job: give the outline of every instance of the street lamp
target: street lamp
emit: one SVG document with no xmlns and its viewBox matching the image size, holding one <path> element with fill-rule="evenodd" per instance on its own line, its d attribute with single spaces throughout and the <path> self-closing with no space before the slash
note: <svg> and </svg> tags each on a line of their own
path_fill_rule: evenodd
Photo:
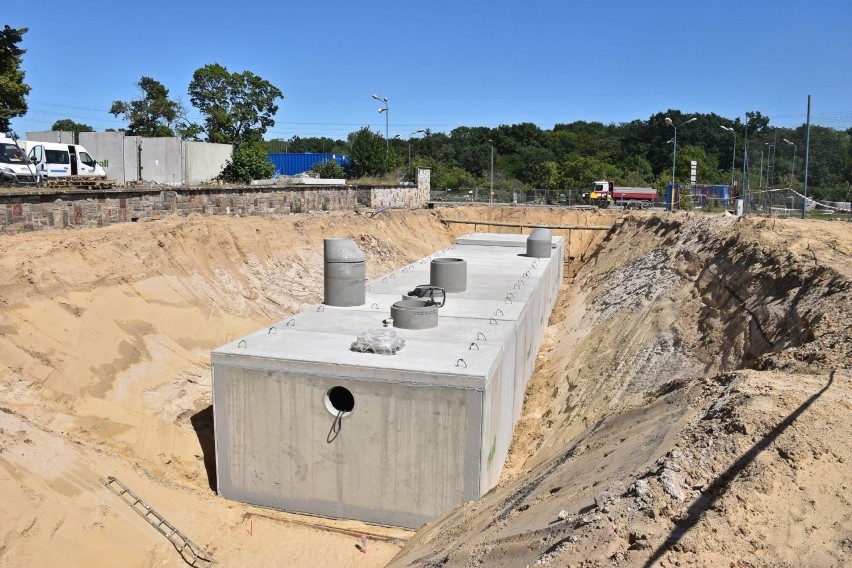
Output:
<svg viewBox="0 0 852 568">
<path fill-rule="evenodd" d="M 424 133 L 426 129 L 422 129 L 411 132 L 408 137 L 408 163 L 410 167 L 411 161 L 411 139 L 413 135 L 420 133 Z"/>
<path fill-rule="evenodd" d="M 672 183 L 671 189 L 670 210 L 672 213 L 674 210 L 675 186 L 676 153 L 677 149 L 677 129 L 697 120 L 696 116 L 684 122 L 678 126 L 675 126 L 671 118 L 665 117 L 665 121 L 666 125 L 670 126 L 674 129 L 673 146 L 673 160 Z"/>
<path fill-rule="evenodd" d="M 776 153 L 776 145 L 768 142 L 764 144 L 767 146 L 767 166 L 766 175 L 767 189 L 771 188 L 774 180 L 774 161 Z"/>
<path fill-rule="evenodd" d="M 388 137 L 389 112 L 388 97 L 380 97 L 373 93 L 372 98 L 384 104 L 384 108 L 377 109 L 379 113 L 384 113 L 386 120 L 386 150 L 389 150 L 389 135 Z"/>
<path fill-rule="evenodd" d="M 734 137 L 734 141 L 732 159 L 731 190 L 732 192 L 733 188 L 735 179 L 735 168 L 736 146 L 736 133 L 733 127 L 727 127 L 723 125 L 719 125 L 722 129 L 733 133 Z"/>
<path fill-rule="evenodd" d="M 794 175 L 796 156 L 797 146 L 793 143 L 785 138 L 781 139 L 786 143 L 793 146 L 794 148 L 793 160 L 791 169 L 790 184 L 791 190 L 793 187 L 794 179 Z"/>
<path fill-rule="evenodd" d="M 489 203 L 493 203 L 493 196 L 494 194 L 493 189 L 494 167 L 494 145 L 493 140 L 488 140 L 491 147 L 490 172 L 490 192 Z"/>
</svg>

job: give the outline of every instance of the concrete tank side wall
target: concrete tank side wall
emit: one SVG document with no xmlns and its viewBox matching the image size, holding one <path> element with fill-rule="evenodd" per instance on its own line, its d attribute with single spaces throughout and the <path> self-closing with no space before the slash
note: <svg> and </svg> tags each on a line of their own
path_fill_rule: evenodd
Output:
<svg viewBox="0 0 852 568">
<path fill-rule="evenodd" d="M 473 390 L 422 388 L 316 376 L 221 366 L 214 366 L 214 416 L 218 434 L 216 450 L 218 489 L 223 497 L 263 506 L 414 528 L 479 495 L 478 478 L 482 392 Z M 332 442 L 327 441 L 335 418 L 325 406 L 325 395 L 334 386 L 343 386 L 351 391 L 356 404 L 352 413 L 342 419 L 342 428 Z"/>
<path fill-rule="evenodd" d="M 502 365 L 492 375 L 490 385 L 486 390 L 483 405 L 483 418 L 480 481 L 483 493 L 497 484 L 511 443 L 515 422 L 513 418 L 514 390 L 515 374 Z"/>
</svg>

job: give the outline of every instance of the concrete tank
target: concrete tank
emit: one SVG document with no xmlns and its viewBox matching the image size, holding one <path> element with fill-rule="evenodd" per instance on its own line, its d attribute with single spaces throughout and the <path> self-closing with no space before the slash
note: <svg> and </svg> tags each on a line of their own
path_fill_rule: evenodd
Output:
<svg viewBox="0 0 852 568">
<path fill-rule="evenodd" d="M 535 228 L 527 239 L 527 256 L 537 258 L 549 258 L 551 255 L 552 241 L 552 230 L 544 228 Z"/>
<path fill-rule="evenodd" d="M 364 305 L 366 292 L 365 285 L 366 276 L 364 255 L 352 239 L 346 238 L 325 238 L 324 243 L 324 301 L 325 305 L 345 307 Z"/>
<path fill-rule="evenodd" d="M 467 291 L 454 294 L 440 311 L 437 327 L 425 329 L 391 329 L 406 345 L 393 356 L 353 351 L 352 342 L 365 330 L 380 329 L 391 305 L 429 279 L 430 263 L 426 258 L 369 282 L 365 304 L 353 307 L 315 306 L 221 346 L 211 354 L 217 490 L 222 497 L 264 507 L 415 529 L 486 493 L 498 483 L 522 408 L 524 395 L 562 279 L 564 241 L 555 235 L 549 259 L 525 256 L 526 235 L 476 233 L 458 238 L 451 249 L 437 252 L 439 259 L 449 252 L 467 262 Z"/>
<path fill-rule="evenodd" d="M 436 258 L 431 261 L 430 268 L 430 285 L 443 288 L 447 292 L 464 292 L 467 287 L 467 264 L 465 260 L 460 258 Z"/>
</svg>

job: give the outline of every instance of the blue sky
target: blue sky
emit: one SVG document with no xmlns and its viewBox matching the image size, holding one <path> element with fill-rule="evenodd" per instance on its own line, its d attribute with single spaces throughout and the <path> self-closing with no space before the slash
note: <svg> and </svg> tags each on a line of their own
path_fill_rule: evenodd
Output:
<svg viewBox="0 0 852 568">
<path fill-rule="evenodd" d="M 71 5 L 50 0 L 36 6 L 6 3 L 1 24 L 30 28 L 23 41 L 25 80 L 31 87 L 28 115 L 11 121 L 16 133 L 48 129 L 57 119 L 70 118 L 101 130 L 126 126 L 124 121 L 107 113 L 112 101 L 138 98 L 137 82 L 145 74 L 165 84 L 172 97 L 190 105 L 186 89 L 196 68 L 216 62 L 233 71 L 251 71 L 277 86 L 285 94 L 267 139 L 318 136 L 341 138 L 365 125 L 384 134 L 386 120 L 372 94 L 389 97 L 389 133 L 406 139 L 413 131 L 426 128 L 447 133 L 457 126 L 487 126 L 532 122 L 545 129 L 579 120 L 621 123 L 670 109 L 735 118 L 755 109 L 770 117 L 772 126 L 796 126 L 806 122 L 807 96 L 812 94 L 812 123 L 843 129 L 852 127 L 852 5 L 848 0 L 750 2 L 626 1 L 526 1 L 339 2 L 183 1 L 110 2 L 97 0 Z M 192 109 L 189 116 L 200 121 L 200 114 Z"/>
</svg>

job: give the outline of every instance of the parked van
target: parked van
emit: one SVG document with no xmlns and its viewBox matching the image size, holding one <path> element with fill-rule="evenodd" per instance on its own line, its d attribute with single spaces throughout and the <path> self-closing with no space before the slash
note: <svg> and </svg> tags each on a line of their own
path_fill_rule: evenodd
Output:
<svg viewBox="0 0 852 568">
<path fill-rule="evenodd" d="M 0 185 L 13 185 L 30 184 L 34 185 L 39 184 L 42 179 L 35 166 L 25 159 L 25 154 L 26 150 L 14 139 L 0 136 Z"/>
<path fill-rule="evenodd" d="M 29 159 L 36 166 L 38 173 L 47 179 L 61 177 L 72 176 L 105 177 L 106 173 L 85 148 L 79 145 L 34 141 L 26 141 L 24 143 Z"/>
</svg>

